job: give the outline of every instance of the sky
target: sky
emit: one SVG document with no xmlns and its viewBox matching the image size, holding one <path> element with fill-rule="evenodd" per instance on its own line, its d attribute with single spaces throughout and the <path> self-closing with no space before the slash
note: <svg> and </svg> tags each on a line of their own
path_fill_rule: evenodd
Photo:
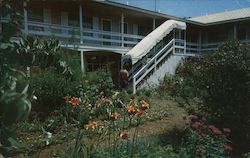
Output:
<svg viewBox="0 0 250 158">
<path fill-rule="evenodd" d="M 151 10 L 155 10 L 159 12 L 163 13 L 180 17 L 194 17 L 201 16 L 214 13 L 228 11 L 237 9 L 246 8 L 250 7 L 250 0 L 118 0 L 114 0 L 112 1 L 123 3 L 134 6 Z M 155 5 L 155 1 L 156 1 L 156 8 Z"/>
</svg>

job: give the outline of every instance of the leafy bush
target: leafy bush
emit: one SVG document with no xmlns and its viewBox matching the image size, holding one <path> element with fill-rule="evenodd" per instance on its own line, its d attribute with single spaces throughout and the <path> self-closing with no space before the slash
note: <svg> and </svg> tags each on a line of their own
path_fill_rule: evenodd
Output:
<svg viewBox="0 0 250 158">
<path fill-rule="evenodd" d="M 205 104 L 203 111 L 207 112 L 210 116 L 211 120 L 218 124 L 222 126 L 226 126 L 232 128 L 233 135 L 242 140 L 250 139 L 249 132 L 250 134 L 250 63 L 250 49 L 249 45 L 245 45 L 235 41 L 224 44 L 219 47 L 219 50 L 214 53 L 207 54 L 198 59 L 188 60 L 178 71 L 178 76 L 183 78 L 185 83 L 181 86 L 190 86 L 198 90 L 197 96 L 203 99 Z"/>
<path fill-rule="evenodd" d="M 179 156 L 183 158 L 202 158 L 219 157 L 224 158 L 228 157 L 228 154 L 232 151 L 232 147 L 227 139 L 231 131 L 230 129 L 226 128 L 223 129 L 223 131 L 213 125 L 207 125 L 202 122 L 197 116 L 193 115 L 192 115 L 188 117 L 190 118 L 192 122 L 190 124 L 187 129 L 187 132 L 184 143 L 182 144 L 183 148 L 180 150 L 180 154 Z"/>
<path fill-rule="evenodd" d="M 34 108 L 40 111 L 48 112 L 53 110 L 57 107 L 58 107 L 64 103 L 63 97 L 67 95 L 68 94 L 76 94 L 77 84 L 77 83 L 66 79 L 65 77 L 59 74 L 52 68 L 49 69 L 44 71 L 42 74 L 38 75 L 31 79 L 31 85 L 34 90 L 34 95 L 37 96 L 37 100 L 35 104 Z"/>
</svg>

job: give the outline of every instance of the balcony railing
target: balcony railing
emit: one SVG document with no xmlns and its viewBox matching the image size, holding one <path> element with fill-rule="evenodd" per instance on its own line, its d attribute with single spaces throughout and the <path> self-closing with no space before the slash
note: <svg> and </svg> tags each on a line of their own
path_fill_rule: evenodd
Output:
<svg viewBox="0 0 250 158">
<path fill-rule="evenodd" d="M 63 44 L 67 44 L 80 45 L 80 43 L 84 45 L 93 46 L 117 47 L 126 47 L 130 48 L 136 45 L 140 40 L 144 38 L 144 36 L 129 34 L 124 34 L 116 32 L 111 32 L 105 31 L 86 28 L 82 28 L 82 34 L 80 31 L 80 27 L 66 26 L 60 25 L 50 24 L 39 22 L 35 22 L 29 21 L 28 24 L 28 34 L 43 36 L 53 36 L 59 39 Z"/>
</svg>

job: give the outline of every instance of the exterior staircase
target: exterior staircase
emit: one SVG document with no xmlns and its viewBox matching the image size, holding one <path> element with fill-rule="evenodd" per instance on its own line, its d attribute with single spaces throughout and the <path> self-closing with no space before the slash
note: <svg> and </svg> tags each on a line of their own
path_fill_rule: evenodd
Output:
<svg viewBox="0 0 250 158">
<path fill-rule="evenodd" d="M 175 74 L 175 71 L 179 63 L 187 56 L 185 53 L 185 40 L 175 39 L 173 39 L 169 42 L 152 57 L 146 64 L 139 68 L 139 70 L 135 72 L 133 70 L 129 79 L 133 84 L 133 92 L 135 93 L 137 89 L 150 87 L 155 85 L 159 85 L 161 79 L 162 80 L 166 74 Z"/>
</svg>

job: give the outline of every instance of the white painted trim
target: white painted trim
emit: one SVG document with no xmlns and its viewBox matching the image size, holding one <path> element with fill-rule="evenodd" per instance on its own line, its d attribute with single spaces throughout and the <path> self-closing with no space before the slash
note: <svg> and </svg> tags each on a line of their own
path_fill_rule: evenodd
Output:
<svg viewBox="0 0 250 158">
<path fill-rule="evenodd" d="M 82 13 L 83 13 L 82 9 L 82 5 L 80 3 L 79 8 L 79 15 L 80 29 L 80 44 L 83 44 L 83 18 Z"/>
<path fill-rule="evenodd" d="M 27 7 L 27 2 L 23 2 L 24 8 L 23 12 L 24 10 L 24 31 L 27 35 L 28 33 L 28 15 L 26 7 Z"/>
<path fill-rule="evenodd" d="M 121 19 L 121 46 L 124 47 L 124 15 L 122 12 Z M 127 25 L 127 27 L 128 27 L 128 26 Z"/>
<path fill-rule="evenodd" d="M 156 20 L 157 19 L 153 18 L 153 24 L 152 29 L 155 30 L 156 26 Z"/>
<path fill-rule="evenodd" d="M 81 71 L 84 72 L 85 72 L 85 68 L 84 59 L 83 51 L 81 51 L 81 56 L 80 54 L 81 62 Z"/>
</svg>

